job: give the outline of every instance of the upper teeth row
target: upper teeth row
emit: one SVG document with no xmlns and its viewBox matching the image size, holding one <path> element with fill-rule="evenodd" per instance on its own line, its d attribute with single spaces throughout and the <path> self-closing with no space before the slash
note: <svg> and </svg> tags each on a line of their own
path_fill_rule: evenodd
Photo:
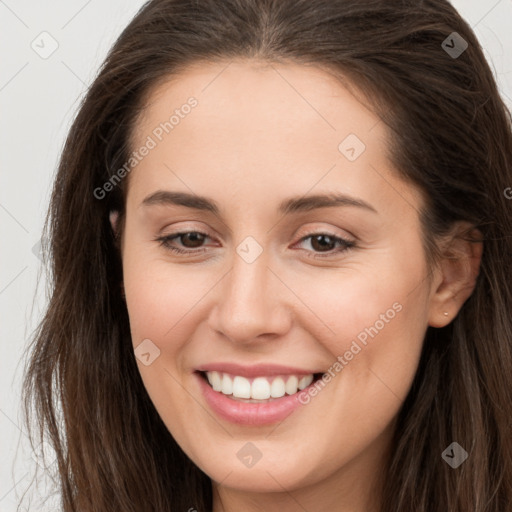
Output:
<svg viewBox="0 0 512 512">
<path fill-rule="evenodd" d="M 271 398 L 278 398 L 282 397 L 286 394 L 291 395 L 305 388 L 310 385 L 314 378 L 313 374 L 302 376 L 293 375 L 284 377 L 279 376 L 274 378 L 262 377 L 258 377 L 251 381 L 245 377 L 239 376 L 234 376 L 216 371 L 206 372 L 208 381 L 214 390 L 222 393 L 226 395 L 232 395 L 237 398 L 256 399 L 263 400 Z"/>
</svg>

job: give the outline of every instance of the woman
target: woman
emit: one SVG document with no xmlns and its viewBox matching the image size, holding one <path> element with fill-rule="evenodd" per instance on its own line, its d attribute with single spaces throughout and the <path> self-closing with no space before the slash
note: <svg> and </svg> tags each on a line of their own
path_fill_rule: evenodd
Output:
<svg viewBox="0 0 512 512">
<path fill-rule="evenodd" d="M 25 383 L 27 415 L 34 404 L 42 434 L 47 432 L 57 454 L 63 511 L 214 511 L 299 510 L 504 512 L 512 509 L 512 317 L 512 237 L 511 204 L 505 192 L 512 182 L 512 139 L 510 117 L 474 34 L 447 1 L 307 0 L 153 0 L 144 6 L 116 42 L 82 104 L 64 148 L 47 221 L 53 278 L 51 303 L 36 336 Z"/>
</svg>

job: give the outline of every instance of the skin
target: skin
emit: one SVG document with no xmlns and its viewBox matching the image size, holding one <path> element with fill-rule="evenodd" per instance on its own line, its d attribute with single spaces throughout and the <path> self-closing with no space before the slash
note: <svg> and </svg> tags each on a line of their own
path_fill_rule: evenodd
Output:
<svg viewBox="0 0 512 512">
<path fill-rule="evenodd" d="M 419 190 L 402 180 L 391 166 L 386 152 L 387 131 L 376 116 L 329 74 L 321 69 L 294 64 L 268 64 L 255 60 L 196 64 L 152 91 L 143 116 L 138 120 L 131 147 L 140 148 L 155 128 L 193 95 L 199 103 L 129 174 L 125 221 L 121 241 L 124 286 L 134 348 L 148 338 L 161 352 L 148 367 L 137 360 L 143 382 L 163 421 L 184 451 L 212 480 L 215 511 L 341 510 L 355 512 L 378 510 L 380 490 L 397 414 L 409 390 L 418 365 L 427 326 L 441 327 L 451 322 L 473 289 L 481 256 L 481 245 L 445 239 L 446 257 L 429 276 L 422 244 L 418 213 L 424 202 Z M 206 362 L 231 361 L 246 365 L 269 362 L 326 372 L 364 329 L 372 325 L 397 302 L 403 307 L 312 400 L 278 424 L 261 427 L 238 426 L 219 418 L 209 409 L 191 372 Z M 377 213 L 352 206 L 337 206 L 281 216 L 276 209 L 285 198 L 337 191 L 369 202 Z M 219 204 L 220 215 L 169 204 L 140 206 L 144 198 L 158 190 L 182 191 L 207 196 Z M 191 256 L 175 254 L 153 239 L 185 230 L 208 233 L 202 245 L 181 237 L 170 244 L 201 253 Z M 326 233 L 355 241 L 355 247 L 336 253 L 340 245 L 326 243 L 330 258 L 307 235 Z M 337 147 L 352 132 L 366 145 L 366 150 L 351 163 Z M 254 262 L 248 264 L 235 250 L 250 235 L 264 250 Z M 240 462 L 236 454 L 249 440 L 257 446 L 263 457 L 250 469 Z"/>
</svg>

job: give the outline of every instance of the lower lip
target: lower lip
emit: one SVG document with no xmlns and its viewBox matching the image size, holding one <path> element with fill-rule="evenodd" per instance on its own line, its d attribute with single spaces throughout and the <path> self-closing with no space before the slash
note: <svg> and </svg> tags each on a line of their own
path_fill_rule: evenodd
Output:
<svg viewBox="0 0 512 512">
<path fill-rule="evenodd" d="M 298 398 L 299 393 L 303 392 L 308 392 L 308 388 L 314 384 L 314 382 L 309 386 L 303 390 L 293 395 L 286 395 L 281 398 L 275 399 L 266 403 L 252 403 L 236 401 L 221 393 L 214 390 L 199 373 L 194 373 L 198 380 L 204 397 L 209 406 L 222 418 L 236 424 L 257 426 L 275 423 L 283 420 L 295 410 L 302 405 Z"/>
</svg>

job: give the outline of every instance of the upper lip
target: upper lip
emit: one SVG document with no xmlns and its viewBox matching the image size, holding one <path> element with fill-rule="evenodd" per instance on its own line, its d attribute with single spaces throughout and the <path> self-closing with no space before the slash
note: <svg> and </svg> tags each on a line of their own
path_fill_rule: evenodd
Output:
<svg viewBox="0 0 512 512">
<path fill-rule="evenodd" d="M 215 371 L 248 378 L 252 378 L 260 376 L 294 375 L 306 375 L 318 373 L 314 371 L 296 367 L 291 367 L 282 365 L 268 364 L 261 363 L 256 365 L 249 366 L 226 362 L 220 362 L 216 363 L 211 363 L 202 365 L 196 368 L 197 371 L 206 372 Z"/>
</svg>

